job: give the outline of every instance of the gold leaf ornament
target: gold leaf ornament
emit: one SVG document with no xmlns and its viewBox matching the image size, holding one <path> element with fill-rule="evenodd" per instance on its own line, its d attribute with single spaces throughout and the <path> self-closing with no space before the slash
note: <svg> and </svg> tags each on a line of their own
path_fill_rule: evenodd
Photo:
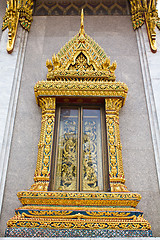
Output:
<svg viewBox="0 0 160 240">
<path fill-rule="evenodd" d="M 110 65 L 110 58 L 109 57 L 107 58 L 106 59 L 102 64 L 102 69 L 107 70 L 107 69 Z"/>
<path fill-rule="evenodd" d="M 52 59 L 53 65 L 55 70 L 59 70 L 57 69 L 60 68 L 61 64 L 59 59 L 57 55 L 54 54 L 52 57 Z"/>
<path fill-rule="evenodd" d="M 53 65 L 51 61 L 52 60 L 47 59 L 46 64 L 47 69 L 48 67 L 48 72 L 51 72 L 53 69 Z"/>
</svg>

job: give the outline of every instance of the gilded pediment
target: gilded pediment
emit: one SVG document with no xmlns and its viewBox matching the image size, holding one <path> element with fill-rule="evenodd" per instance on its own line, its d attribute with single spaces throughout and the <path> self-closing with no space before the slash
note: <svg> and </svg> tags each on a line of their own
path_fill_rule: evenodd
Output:
<svg viewBox="0 0 160 240">
<path fill-rule="evenodd" d="M 83 19 L 83 12 L 82 10 L 81 21 L 81 25 L 79 33 L 72 38 L 57 54 L 52 56 L 52 60 L 47 59 L 46 64 L 48 69 L 47 80 L 62 80 L 66 81 L 71 80 L 82 80 L 111 81 L 115 81 L 115 76 L 116 62 L 110 63 L 110 58 L 106 54 L 102 48 L 90 37 L 86 34 L 84 30 Z"/>
</svg>

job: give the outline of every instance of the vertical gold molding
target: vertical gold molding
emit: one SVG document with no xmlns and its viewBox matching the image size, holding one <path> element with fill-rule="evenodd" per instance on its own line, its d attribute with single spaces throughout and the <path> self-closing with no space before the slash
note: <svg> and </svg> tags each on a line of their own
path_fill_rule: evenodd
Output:
<svg viewBox="0 0 160 240">
<path fill-rule="evenodd" d="M 127 187 L 124 185 L 125 181 L 123 168 L 122 155 L 122 146 L 120 141 L 119 122 L 119 111 L 122 106 L 123 102 L 123 99 L 115 98 L 106 98 L 105 101 L 106 120 L 107 138 L 108 151 L 109 171 L 109 175 L 111 191 L 114 192 L 128 192 Z"/>
<path fill-rule="evenodd" d="M 30 190 L 32 190 L 47 191 L 48 189 L 50 179 L 51 161 L 52 152 L 53 138 L 55 119 L 56 98 L 54 97 L 44 97 L 39 99 L 39 104 L 42 109 L 42 114 L 41 129 L 40 140 L 38 146 L 38 150 L 37 165 L 36 167 L 34 179 L 35 183 L 31 186 Z"/>
</svg>

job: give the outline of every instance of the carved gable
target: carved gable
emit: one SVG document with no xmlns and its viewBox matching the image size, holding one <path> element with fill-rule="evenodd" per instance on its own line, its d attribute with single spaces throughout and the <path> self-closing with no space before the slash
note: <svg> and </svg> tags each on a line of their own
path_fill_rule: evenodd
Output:
<svg viewBox="0 0 160 240">
<path fill-rule="evenodd" d="M 83 25 L 83 15 L 81 18 L 81 27 L 79 33 L 72 38 L 59 52 L 58 54 L 52 56 L 52 61 L 48 59 L 46 65 L 48 69 L 47 80 L 62 80 L 63 77 L 68 77 L 67 81 L 68 80 L 73 80 L 79 76 L 79 80 L 92 80 L 93 82 L 93 77 L 96 78 L 96 81 L 115 81 L 115 76 L 116 62 L 110 64 L 110 58 L 106 56 L 106 54 L 102 48 L 91 38 L 85 33 Z"/>
</svg>

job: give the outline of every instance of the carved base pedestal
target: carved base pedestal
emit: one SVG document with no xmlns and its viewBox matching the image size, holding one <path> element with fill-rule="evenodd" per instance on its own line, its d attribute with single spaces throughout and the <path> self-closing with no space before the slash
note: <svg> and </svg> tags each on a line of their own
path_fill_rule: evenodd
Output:
<svg viewBox="0 0 160 240">
<path fill-rule="evenodd" d="M 69 192 L 51 192 L 26 191 L 18 193 L 19 199 L 24 206 L 15 210 L 15 216 L 7 222 L 8 227 L 6 231 L 6 237 L 74 237 L 92 237 L 96 236 L 103 237 L 115 237 L 120 236 L 124 237 L 135 236 L 147 237 L 152 235 L 150 224 L 143 218 L 143 212 L 135 208 L 140 200 L 141 196 L 135 193 L 99 193 Z"/>
</svg>

